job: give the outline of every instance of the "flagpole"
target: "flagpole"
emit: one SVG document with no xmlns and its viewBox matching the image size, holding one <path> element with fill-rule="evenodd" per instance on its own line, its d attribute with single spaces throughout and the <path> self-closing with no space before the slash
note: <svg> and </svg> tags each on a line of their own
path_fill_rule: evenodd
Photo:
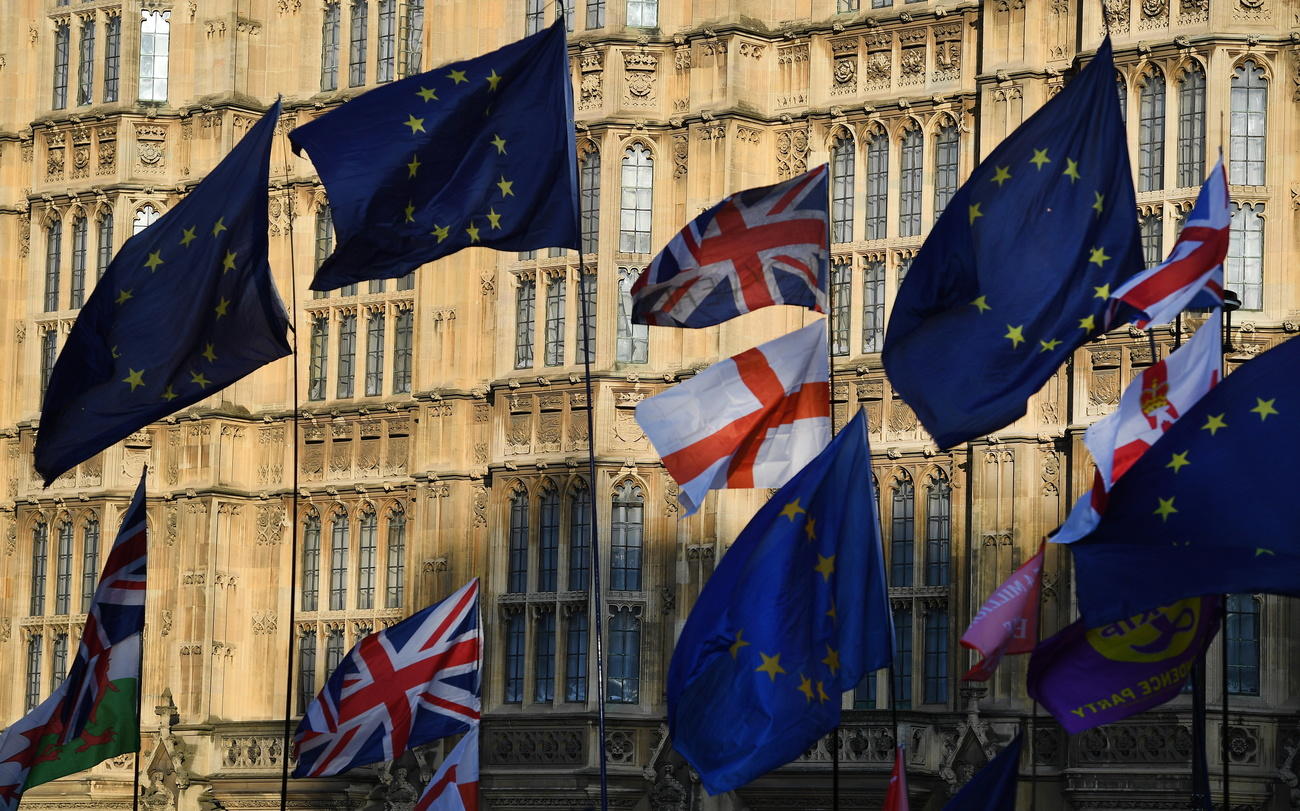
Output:
<svg viewBox="0 0 1300 811">
<path fill-rule="evenodd" d="M 1222 603 L 1220 643 L 1221 661 L 1221 715 L 1220 754 L 1222 767 L 1223 793 L 1223 811 L 1230 811 L 1230 750 L 1229 727 L 1229 697 L 1228 604 L 1229 595 L 1225 594 L 1221 596 Z M 1220 382 L 1226 377 L 1226 354 L 1232 348 L 1230 334 L 1231 325 L 1230 316 L 1236 296 L 1228 294 L 1232 291 L 1224 290 L 1224 301 L 1222 310 L 1223 324 L 1220 331 L 1221 351 Z"/>
<path fill-rule="evenodd" d="M 1030 724 L 1031 779 L 1032 785 L 1030 811 L 1036 811 L 1037 807 L 1038 781 L 1038 767 L 1036 734 L 1039 711 L 1039 702 L 1033 697 Z M 1045 543 L 1042 550 L 1043 556 L 1042 565 L 1039 571 L 1037 588 L 1038 594 L 1036 605 L 1035 648 L 1042 642 L 1042 606 L 1043 602 L 1042 587 L 1043 571 L 1047 564 Z"/>
<path fill-rule="evenodd" d="M 137 745 L 134 755 L 133 778 L 132 811 L 139 811 L 140 769 L 140 751 L 143 746 L 143 736 L 140 727 L 142 719 L 142 702 L 144 687 L 144 658 L 145 636 L 142 626 L 139 636 L 138 656 L 136 709 Z M 142 471 L 142 477 L 147 476 L 148 466 L 146 462 Z M 147 608 L 147 587 L 144 593 Z"/>
<path fill-rule="evenodd" d="M 832 342 L 834 338 L 834 307 L 827 296 L 828 313 L 826 318 L 828 340 L 826 346 L 828 365 L 828 409 L 831 437 L 833 438 L 836 432 L 834 386 L 834 354 L 832 350 Z M 830 735 L 832 762 L 832 811 L 839 811 L 840 787 L 840 739 L 839 732 L 840 726 L 837 722 Z M 842 693 L 839 697 L 842 705 Z M 829 245 L 829 229 L 827 245 Z"/>
</svg>

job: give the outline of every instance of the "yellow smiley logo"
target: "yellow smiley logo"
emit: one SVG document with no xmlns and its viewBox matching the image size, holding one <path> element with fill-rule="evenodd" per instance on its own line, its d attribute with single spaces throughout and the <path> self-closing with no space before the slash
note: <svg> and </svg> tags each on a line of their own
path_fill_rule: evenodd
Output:
<svg viewBox="0 0 1300 811">
<path fill-rule="evenodd" d="M 1086 637 L 1093 648 L 1107 659 L 1124 662 L 1158 662 L 1172 659 L 1184 653 L 1196 637 L 1201 618 L 1202 600 L 1198 597 L 1180 601 L 1171 605 L 1160 607 L 1112 624 L 1088 631 Z"/>
</svg>

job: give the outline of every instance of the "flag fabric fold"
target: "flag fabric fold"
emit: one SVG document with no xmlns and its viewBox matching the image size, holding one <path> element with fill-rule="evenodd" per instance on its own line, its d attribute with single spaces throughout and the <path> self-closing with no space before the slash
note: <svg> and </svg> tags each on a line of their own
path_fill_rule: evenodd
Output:
<svg viewBox="0 0 1300 811">
<path fill-rule="evenodd" d="M 1079 609 L 1090 628 L 1117 621 L 1148 609 L 1197 595 L 1258 592 L 1300 595 L 1300 528 L 1286 504 L 1290 461 L 1300 455 L 1300 376 L 1300 342 L 1293 339 L 1243 363 L 1184 413 L 1111 488 L 1103 516 L 1092 533 L 1072 545 Z"/>
<path fill-rule="evenodd" d="M 1134 321 L 1139 327 L 1168 322 L 1189 306 L 1209 307 L 1223 304 L 1223 262 L 1228 252 L 1231 217 L 1227 185 L 1221 157 L 1201 188 L 1193 208 L 1187 215 L 1177 240 L 1168 257 L 1161 264 L 1137 274 L 1112 294 L 1113 305 L 1126 304 L 1138 312 Z"/>
<path fill-rule="evenodd" d="M 358 766 L 396 758 L 408 748 L 476 727 L 480 716 L 481 643 L 479 609 L 479 582 L 476 578 L 445 599 L 392 626 L 364 637 L 344 658 L 306 712 L 295 733 L 296 766 L 293 777 L 331 776 Z"/>
<path fill-rule="evenodd" d="M 905 748 L 902 744 L 895 746 L 895 757 L 883 804 L 882 811 L 909 811 L 910 805 L 905 762 Z"/>
<path fill-rule="evenodd" d="M 563 21 L 490 53 L 380 86 L 289 133 L 296 152 L 306 149 L 326 189 L 338 240 L 335 252 L 318 267 L 311 289 L 327 290 L 364 280 L 402 277 L 422 264 L 469 247 L 488 247 L 504 251 L 523 251 L 546 247 L 578 248 L 576 161 L 570 79 Z"/>
<path fill-rule="evenodd" d="M 844 430 L 761 508 L 720 561 L 688 617 L 673 653 L 667 680 L 668 719 L 674 746 L 695 769 L 711 795 L 734 789 L 798 757 L 839 722 L 841 694 L 892 660 L 893 628 L 885 582 L 883 556 L 869 470 L 865 412 L 860 411 Z"/>
<path fill-rule="evenodd" d="M 1038 606 L 1045 547 L 1040 545 L 1039 551 L 1022 565 L 994 591 L 979 609 L 959 641 L 962 646 L 980 653 L 984 658 L 970 668 L 962 679 L 974 681 L 989 680 L 1004 655 L 1030 653 L 1033 649 L 1037 636 Z"/>
<path fill-rule="evenodd" d="M 15 811 L 24 790 L 90 768 L 111 757 L 139 749 L 139 721 L 136 704 L 140 680 L 140 639 L 144 622 L 144 604 L 147 581 L 147 528 L 145 516 L 145 478 L 144 474 L 123 517 L 123 523 L 106 560 L 87 617 L 77 656 L 68 674 L 45 701 L 0 733 L 0 811 Z"/>
<path fill-rule="evenodd" d="M 953 796 L 944 807 L 944 811 L 1015 811 L 1020 759 L 1023 742 L 1023 734 L 1017 734 L 1015 738 Z"/>
<path fill-rule="evenodd" d="M 61 474 L 146 425 L 211 396 L 265 364 L 289 354 L 287 315 L 273 284 L 268 261 L 267 191 L 270 147 L 280 111 L 279 101 L 188 195 L 150 227 L 126 240 L 81 309 L 50 375 L 34 450 L 36 466 L 47 486 Z"/>
<path fill-rule="evenodd" d="M 477 811 L 479 788 L 479 725 L 475 724 L 446 756 L 415 804 L 413 811 Z"/>
<path fill-rule="evenodd" d="M 820 452 L 830 440 L 829 371 L 824 318 L 812 324 L 713 365 L 696 376 L 638 404 L 635 417 L 681 489 L 678 497 L 688 515 L 697 511 L 710 489 L 780 487 Z"/>
<path fill-rule="evenodd" d="M 732 194 L 688 223 L 655 258 L 631 288 L 634 323 L 694 328 L 714 325 L 762 307 L 779 304 L 799 306 L 825 313 L 829 250 L 827 165 L 823 165 L 784 182 Z"/>
<path fill-rule="evenodd" d="M 953 196 L 912 263 L 892 308 L 882 358 L 891 382 L 943 449 L 1009 425 L 1026 412 L 1026 402 L 1078 347 L 1104 330 L 1109 292 L 1142 268 L 1135 200 L 1123 123 L 1115 95 L 1111 45 L 1107 38 L 1092 61 L 1066 87 L 991 152 Z"/>
</svg>

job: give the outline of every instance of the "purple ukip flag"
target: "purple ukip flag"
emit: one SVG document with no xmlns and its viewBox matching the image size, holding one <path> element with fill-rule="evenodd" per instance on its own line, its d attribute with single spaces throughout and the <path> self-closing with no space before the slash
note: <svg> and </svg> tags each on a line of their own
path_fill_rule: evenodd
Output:
<svg viewBox="0 0 1300 811">
<path fill-rule="evenodd" d="M 1081 619 L 1038 645 L 1031 657 L 1027 681 L 1029 695 L 1045 706 L 1070 735 L 1123 719 L 1159 706 L 1179 694 L 1195 663 L 1219 629 L 1222 612 L 1222 598 L 1218 595 L 1190 598 L 1091 630 L 1085 628 Z"/>
</svg>

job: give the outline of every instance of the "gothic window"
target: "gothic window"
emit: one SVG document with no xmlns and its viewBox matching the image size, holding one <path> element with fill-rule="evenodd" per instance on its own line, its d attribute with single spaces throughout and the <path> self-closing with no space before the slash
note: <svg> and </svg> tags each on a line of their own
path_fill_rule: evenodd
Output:
<svg viewBox="0 0 1300 811">
<path fill-rule="evenodd" d="M 99 217 L 97 225 L 97 246 L 96 269 L 96 280 L 102 278 L 113 256 L 113 222 L 111 212 L 105 212 Z"/>
<path fill-rule="evenodd" d="M 914 255 L 899 255 L 897 263 L 896 274 L 897 285 L 896 290 L 901 288 L 914 258 Z"/>
<path fill-rule="evenodd" d="M 915 236 L 921 234 L 921 203 L 923 160 L 923 136 L 919 129 L 914 129 L 903 136 L 901 150 L 899 236 Z"/>
<path fill-rule="evenodd" d="M 651 251 L 651 232 L 653 189 L 653 159 L 649 149 L 641 144 L 633 144 L 625 152 L 622 162 L 622 189 L 619 251 L 623 253 L 646 254 Z"/>
<path fill-rule="evenodd" d="M 560 495 L 556 489 L 550 488 L 543 493 L 540 504 L 538 575 L 537 590 L 541 592 L 554 592 L 558 590 L 558 571 L 560 520 Z"/>
<path fill-rule="evenodd" d="M 407 309 L 398 313 L 395 320 L 395 328 L 393 354 L 393 393 L 409 393 L 411 389 L 412 357 L 413 351 L 413 310 Z"/>
<path fill-rule="evenodd" d="M 645 324 L 634 324 L 631 320 L 633 306 L 631 289 L 641 272 L 634 268 L 619 268 L 618 286 L 619 290 L 618 306 L 616 360 L 621 363 L 643 364 L 648 362 L 648 349 L 649 327 Z"/>
<path fill-rule="evenodd" d="M 383 382 L 385 327 L 386 314 L 381 310 L 370 313 L 367 320 L 367 341 L 366 364 L 365 391 L 366 396 L 382 396 Z"/>
<path fill-rule="evenodd" d="M 835 260 L 831 265 L 830 282 L 830 301 L 829 334 L 830 352 L 831 356 L 845 356 L 849 354 L 850 311 L 851 297 L 851 259 Z"/>
<path fill-rule="evenodd" d="M 346 597 L 348 585 L 348 561 L 350 528 L 347 513 L 341 511 L 334 516 L 331 527 L 330 571 L 329 610 L 343 610 L 346 606 Z"/>
<path fill-rule="evenodd" d="M 56 550 L 56 570 L 54 612 L 57 616 L 69 614 L 72 586 L 73 532 L 73 528 L 70 522 L 65 521 L 59 525 Z"/>
<path fill-rule="evenodd" d="M 1229 155 L 1229 183 L 1242 185 L 1264 185 L 1266 162 L 1266 115 L 1268 88 L 1263 69 L 1252 60 L 1247 60 L 1234 70 L 1231 91 L 1231 125 Z"/>
<path fill-rule="evenodd" d="M 344 637 L 342 628 L 332 628 L 326 633 L 325 658 L 325 667 L 324 678 L 327 680 L 342 662 L 344 657 Z"/>
<path fill-rule="evenodd" d="M 304 631 L 299 638 L 298 657 L 299 661 L 298 708 L 298 714 L 304 714 L 316 695 L 315 678 L 317 646 L 317 639 L 314 631 Z"/>
<path fill-rule="evenodd" d="M 604 27 L 605 23 L 606 0 L 587 0 L 587 10 L 586 25 L 587 29 L 599 29 Z"/>
<path fill-rule="evenodd" d="M 45 606 L 47 561 L 48 551 L 48 525 L 42 520 L 36 524 L 33 529 L 32 564 L 32 576 L 29 606 L 29 616 L 40 616 L 44 614 Z"/>
<path fill-rule="evenodd" d="M 78 105 L 90 105 L 93 100 L 93 89 L 94 55 L 96 32 L 96 26 L 94 18 L 87 18 L 82 21 L 80 32 L 78 62 Z"/>
<path fill-rule="evenodd" d="M 43 642 L 43 636 L 38 633 L 32 633 L 28 638 L 26 655 L 27 659 L 26 668 L 25 711 L 31 711 L 40 703 L 41 689 L 41 661 Z"/>
<path fill-rule="evenodd" d="M 338 75 L 341 21 L 341 7 L 336 0 L 325 5 L 322 26 L 321 70 L 320 87 L 321 91 L 331 91 L 338 89 Z"/>
<path fill-rule="evenodd" d="M 394 79 L 396 71 L 396 35 L 397 23 L 396 0 L 378 0 L 377 74 L 376 78 L 377 82 L 388 82 Z"/>
<path fill-rule="evenodd" d="M 405 576 L 406 522 L 405 512 L 395 508 L 388 517 L 386 560 L 387 571 L 386 582 L 386 608 L 401 608 L 404 598 Z"/>
<path fill-rule="evenodd" d="M 576 610 L 568 617 L 566 635 L 565 702 L 585 702 L 587 697 L 588 622 L 586 606 Z"/>
<path fill-rule="evenodd" d="M 357 317 L 355 313 L 346 313 L 339 318 L 339 327 L 336 390 L 336 398 L 349 398 L 353 396 L 354 390 Z"/>
<path fill-rule="evenodd" d="M 892 495 L 891 542 L 890 587 L 909 587 L 913 585 L 914 533 L 914 486 L 910 477 L 904 471 L 894 485 Z"/>
<path fill-rule="evenodd" d="M 85 523 L 82 530 L 82 560 L 81 613 L 87 613 L 90 608 L 98 581 L 100 533 L 98 520 L 92 516 Z"/>
<path fill-rule="evenodd" d="M 522 487 L 511 496 L 509 522 L 509 547 L 507 589 L 508 593 L 523 593 L 527 591 L 528 573 L 529 502 L 527 492 Z"/>
<path fill-rule="evenodd" d="M 1116 81 L 1118 104 L 1120 112 L 1121 122 L 1126 124 L 1127 118 L 1127 83 L 1123 74 L 1117 71 L 1116 76 Z"/>
<path fill-rule="evenodd" d="M 164 102 L 167 98 L 169 65 L 169 43 L 170 11 L 147 11 L 142 11 L 139 80 L 139 100 Z"/>
<path fill-rule="evenodd" d="M 880 352 L 882 348 L 885 324 L 884 316 L 885 282 L 885 270 L 884 261 L 877 259 L 865 259 L 863 265 L 863 320 L 862 349 L 864 353 Z"/>
<path fill-rule="evenodd" d="M 912 705 L 912 686 L 913 618 L 911 603 L 894 608 L 895 644 L 893 679 L 893 698 L 898 709 L 910 709 Z"/>
<path fill-rule="evenodd" d="M 579 359 L 586 363 L 594 362 L 595 358 L 596 326 L 597 315 L 596 306 L 596 273 L 580 272 L 579 281 L 579 320 L 581 332 L 577 349 L 579 353 Z"/>
<path fill-rule="evenodd" d="M 415 281 L 414 271 L 412 271 L 401 277 L 396 280 L 395 289 L 399 291 L 413 290 Z"/>
<path fill-rule="evenodd" d="M 323 263 L 333 251 L 334 233 L 332 222 L 332 211 L 328 204 L 320 204 L 315 219 L 315 241 L 314 264 L 315 269 L 319 269 Z M 313 290 L 312 294 L 315 299 L 325 298 L 329 295 L 328 291 L 319 291 Z"/>
<path fill-rule="evenodd" d="M 357 295 L 358 291 L 358 285 L 355 283 L 339 288 L 339 295 L 343 297 L 349 297 Z"/>
<path fill-rule="evenodd" d="M 860 0 L 837 0 L 836 7 L 837 13 L 843 14 L 857 12 L 860 7 Z"/>
<path fill-rule="evenodd" d="M 842 131 L 831 148 L 831 241 L 835 243 L 852 242 L 853 236 L 855 153 L 855 142 L 851 134 Z"/>
<path fill-rule="evenodd" d="M 115 15 L 109 17 L 106 22 L 105 29 L 104 80 L 104 102 L 117 102 L 119 93 L 121 32 L 121 17 Z"/>
<path fill-rule="evenodd" d="M 44 308 L 46 312 L 58 311 L 61 257 L 62 225 L 60 221 L 56 220 L 49 225 L 47 232 L 47 241 L 44 298 Z"/>
<path fill-rule="evenodd" d="M 865 206 L 866 218 L 865 223 L 866 231 L 865 238 L 869 240 L 886 238 L 887 219 L 889 144 L 888 136 L 882 132 L 872 136 L 866 143 L 866 195 Z"/>
<path fill-rule="evenodd" d="M 948 638 L 949 622 L 947 606 L 930 608 L 925 617 L 924 684 L 924 703 L 946 703 L 948 699 Z"/>
<path fill-rule="evenodd" d="M 161 215 L 154 206 L 146 204 L 138 209 L 133 219 L 133 235 L 141 233 L 148 227 L 158 220 Z"/>
<path fill-rule="evenodd" d="M 951 526 L 951 487 L 946 476 L 940 471 L 929 484 L 927 490 L 926 521 L 926 586 L 946 586 L 950 584 Z"/>
<path fill-rule="evenodd" d="M 53 109 L 63 109 L 67 107 L 70 39 L 70 25 L 66 20 L 56 24 L 54 38 L 53 94 L 52 105 Z"/>
<path fill-rule="evenodd" d="M 611 528 L 611 589 L 621 591 L 635 591 L 641 589 L 644 500 L 641 488 L 628 480 L 616 488 L 614 493 Z"/>
<path fill-rule="evenodd" d="M 1154 68 L 1145 78 L 1140 90 L 1139 103 L 1139 158 L 1138 191 L 1150 191 L 1163 189 L 1165 126 L 1165 86 L 1164 73 Z"/>
<path fill-rule="evenodd" d="M 326 383 L 326 374 L 328 358 L 329 324 L 328 315 L 318 314 L 312 317 L 310 338 L 309 355 L 308 400 L 319 401 L 325 399 Z"/>
<path fill-rule="evenodd" d="M 506 648 L 505 664 L 504 703 L 522 703 L 524 674 L 525 639 L 524 618 L 523 613 L 515 613 L 506 620 L 505 644 Z"/>
<path fill-rule="evenodd" d="M 1229 247 L 1225 264 L 1227 286 L 1240 294 L 1243 310 L 1262 310 L 1262 290 L 1264 233 L 1263 204 L 1245 204 L 1233 203 Z"/>
<path fill-rule="evenodd" d="M 321 524 L 318 516 L 312 515 L 306 519 L 303 536 L 301 607 L 303 611 L 317 611 L 319 602 L 319 585 L 321 558 Z"/>
<path fill-rule="evenodd" d="M 1158 210 L 1140 216 L 1139 220 L 1140 230 L 1140 237 L 1144 262 L 1148 268 L 1160 263 L 1162 256 L 1163 216 Z"/>
<path fill-rule="evenodd" d="M 367 0 L 353 0 L 350 11 L 349 86 L 354 87 L 364 85 L 366 78 L 368 4 Z"/>
<path fill-rule="evenodd" d="M 657 18 L 658 6 L 658 0 L 627 0 L 627 25 L 635 27 L 655 27 L 659 24 Z"/>
<path fill-rule="evenodd" d="M 367 292 L 372 294 L 385 292 L 386 283 L 386 279 L 373 279 L 367 282 Z"/>
<path fill-rule="evenodd" d="M 41 333 L 41 346 L 40 391 L 43 399 L 57 358 L 57 330 L 52 326 Z"/>
<path fill-rule="evenodd" d="M 1251 594 L 1233 594 L 1227 596 L 1227 630 L 1226 637 L 1228 664 L 1228 692 L 1235 695 L 1260 695 L 1260 621 L 1259 602 Z"/>
<path fill-rule="evenodd" d="M 532 250 L 518 252 L 518 260 L 523 261 L 532 260 L 537 258 L 537 249 Z"/>
<path fill-rule="evenodd" d="M 1178 180 L 1179 187 L 1200 186 L 1205 171 L 1206 99 L 1206 77 L 1202 68 L 1195 64 L 1188 69 L 1179 84 Z"/>
<path fill-rule="evenodd" d="M 544 10 L 545 4 L 544 0 L 525 0 L 525 35 L 530 35 L 540 32 L 544 26 Z"/>
<path fill-rule="evenodd" d="M 54 638 L 52 649 L 52 656 L 50 672 L 50 686 L 51 692 L 59 686 L 66 678 L 68 671 L 68 634 L 59 632 Z"/>
<path fill-rule="evenodd" d="M 529 369 L 533 364 L 533 342 L 535 326 L 535 282 L 530 279 L 519 279 L 516 294 L 515 353 L 515 369 Z"/>
<path fill-rule="evenodd" d="M 939 129 L 936 139 L 935 159 L 934 216 L 936 221 L 957 189 L 958 167 L 958 133 L 955 125 L 950 123 Z"/>
<path fill-rule="evenodd" d="M 567 280 L 561 273 L 548 280 L 546 292 L 546 311 L 544 361 L 546 366 L 558 366 L 564 364 L 565 317 Z"/>
<path fill-rule="evenodd" d="M 536 623 L 536 635 L 534 641 L 534 702 L 547 703 L 554 701 L 555 675 L 556 618 L 554 610 L 542 612 Z"/>
<path fill-rule="evenodd" d="M 77 309 L 83 305 L 85 296 L 87 254 L 88 220 L 83 216 L 79 216 L 73 221 L 72 238 L 72 257 L 70 303 L 70 308 Z"/>
<path fill-rule="evenodd" d="M 640 661 L 640 619 L 631 608 L 615 608 L 612 613 L 610 624 L 610 658 L 608 671 L 607 702 L 634 704 L 639 703 Z"/>
<path fill-rule="evenodd" d="M 374 604 L 376 574 L 378 517 L 375 512 L 369 511 L 362 516 L 359 526 L 358 569 L 356 604 L 357 609 L 371 609 Z"/>
<path fill-rule="evenodd" d="M 600 194 L 600 177 L 601 161 L 599 152 L 593 149 L 581 157 L 580 167 L 581 235 L 583 251 L 588 254 L 596 253 L 598 245 Z"/>
<path fill-rule="evenodd" d="M 569 591 L 586 591 L 590 580 L 589 555 L 591 536 L 591 495 L 588 487 L 583 483 L 573 489 L 569 496 L 569 528 L 568 579 L 567 586 Z"/>
</svg>

